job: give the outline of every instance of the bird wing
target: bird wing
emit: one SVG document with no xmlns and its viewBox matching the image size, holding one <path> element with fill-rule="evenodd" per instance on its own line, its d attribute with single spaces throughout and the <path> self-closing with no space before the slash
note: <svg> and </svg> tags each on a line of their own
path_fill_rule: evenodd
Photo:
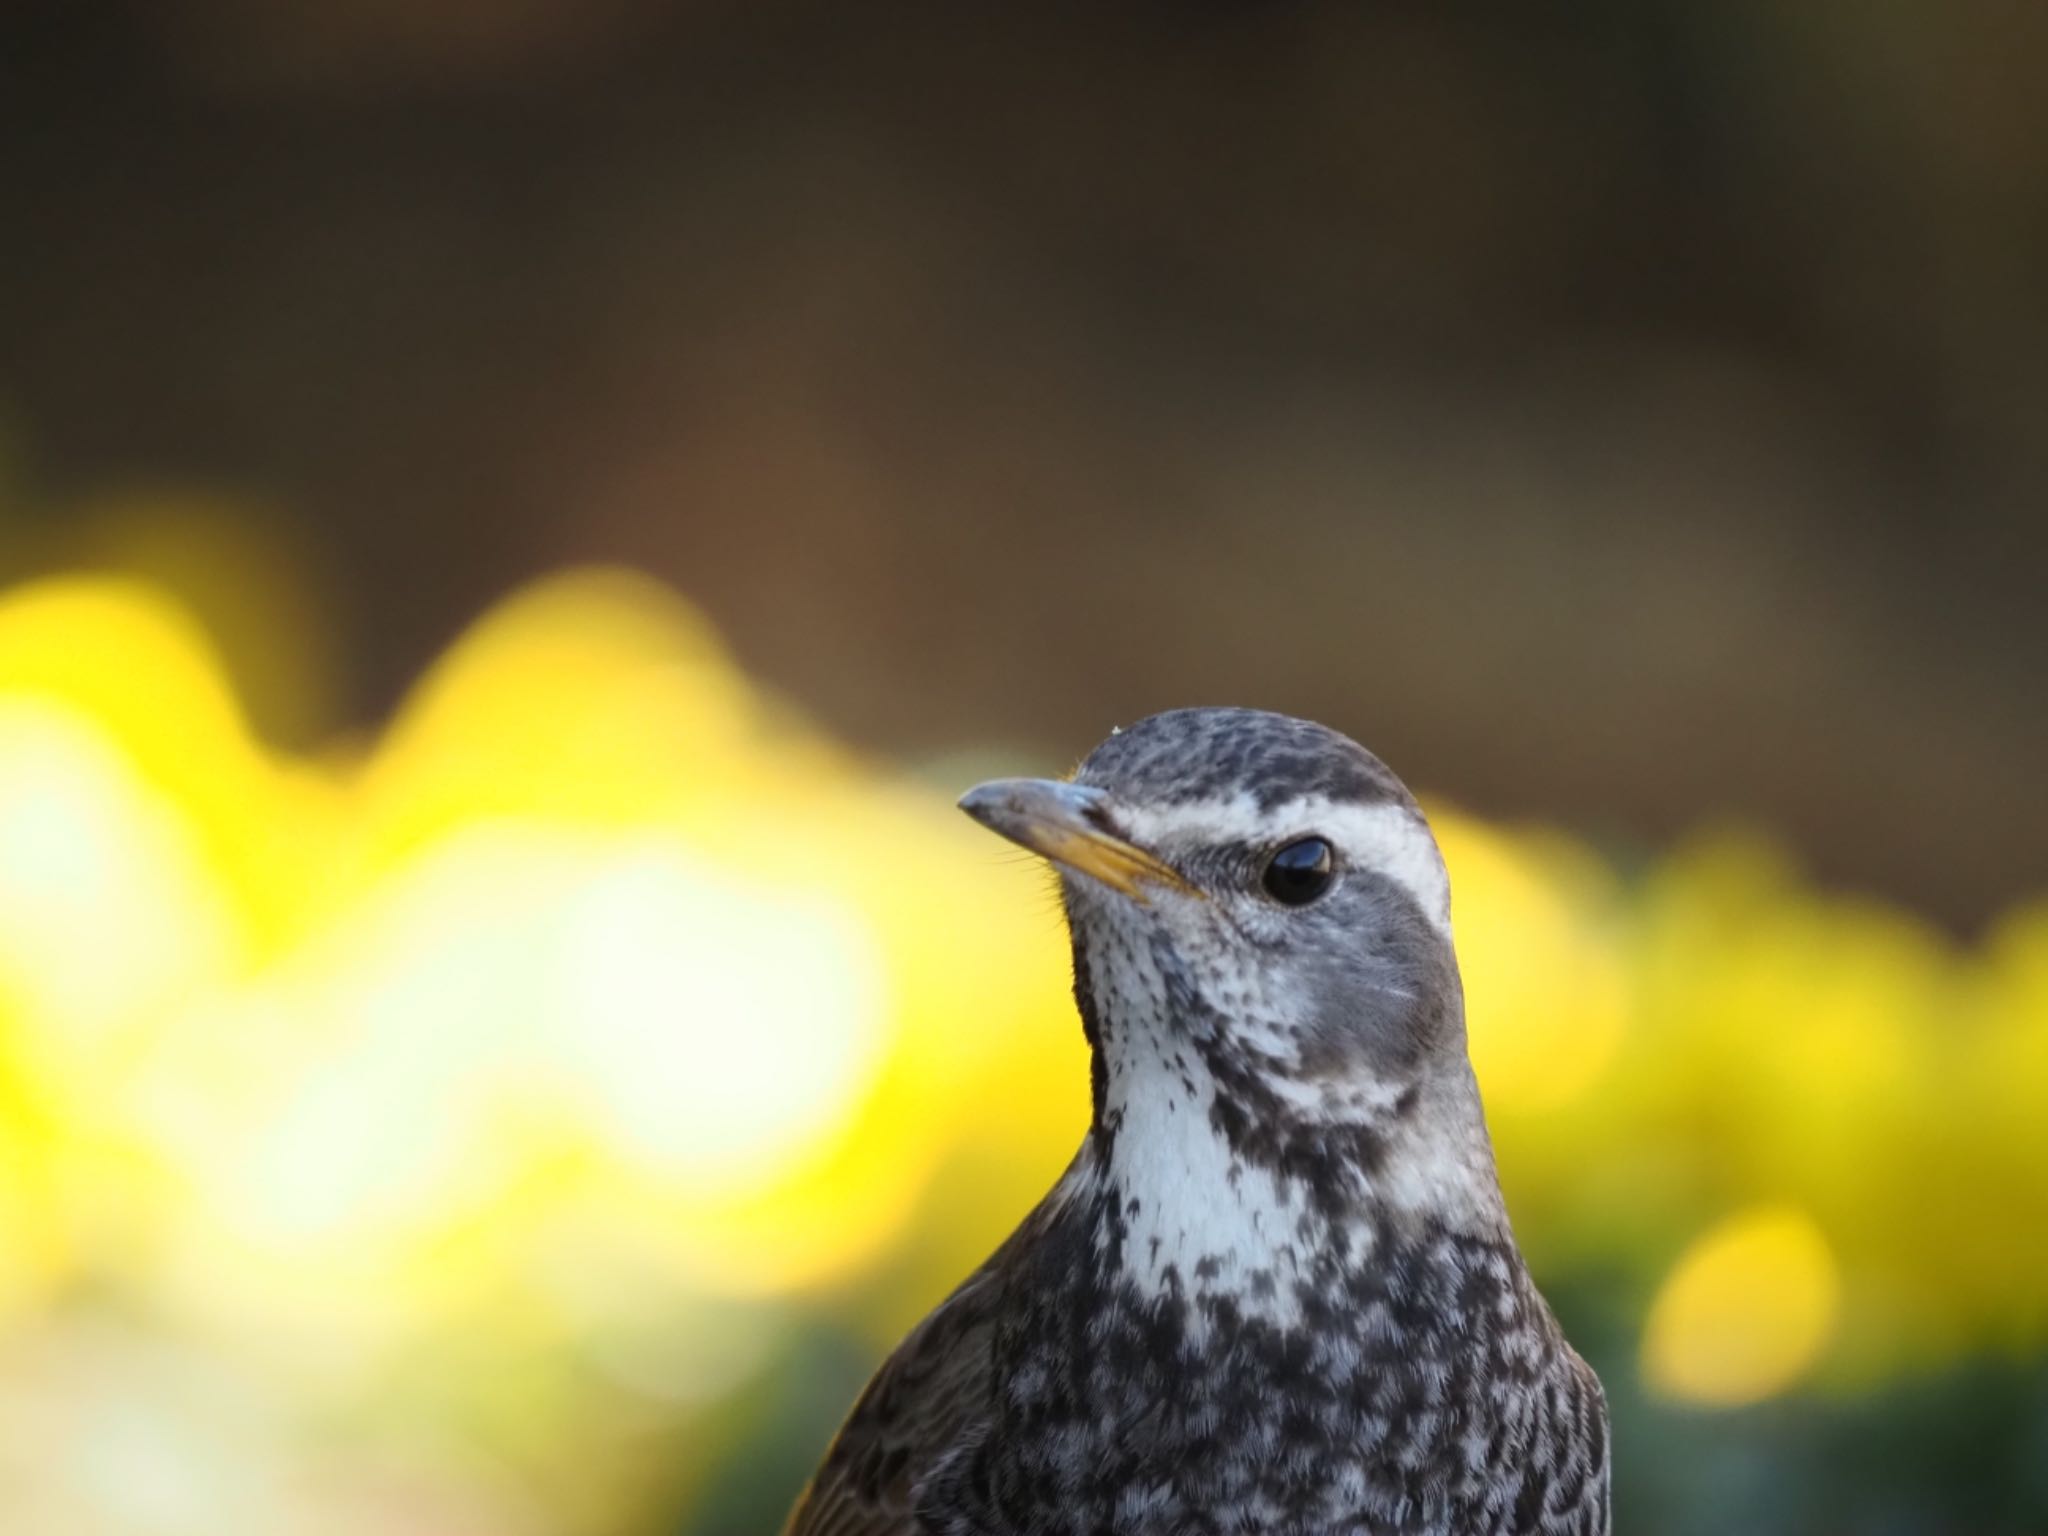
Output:
<svg viewBox="0 0 2048 1536">
<path fill-rule="evenodd" d="M 997 1287 L 993 1262 L 975 1273 L 903 1340 L 860 1396 L 786 1525 L 784 1536 L 916 1536 L 913 1493 L 921 1476 L 987 1409 L 992 1387 L 993 1313 Z"/>
<path fill-rule="evenodd" d="M 1539 1421 L 1543 1427 L 1514 1494 L 1513 1529 L 1525 1536 L 1611 1536 L 1609 1428 L 1605 1393 L 1595 1372 L 1565 1344 L 1562 1353 L 1562 1366 L 1542 1393 Z"/>
<path fill-rule="evenodd" d="M 782 1536 L 919 1536 L 914 1497 L 927 1474 L 950 1451 L 986 1433 L 995 1395 L 995 1333 L 1009 1274 L 1063 1216 L 1091 1167 L 1092 1143 L 1085 1140 L 1065 1174 L 995 1252 L 903 1340 L 862 1393 L 792 1513 Z"/>
</svg>

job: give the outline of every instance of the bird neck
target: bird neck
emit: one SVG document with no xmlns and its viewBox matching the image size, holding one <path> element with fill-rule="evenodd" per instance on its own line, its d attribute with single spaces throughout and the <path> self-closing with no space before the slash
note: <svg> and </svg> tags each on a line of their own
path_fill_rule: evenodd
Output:
<svg viewBox="0 0 2048 1536">
<path fill-rule="evenodd" d="M 1346 1273 L 1386 1263 L 1388 1248 L 1423 1228 L 1506 1242 L 1510 1233 L 1468 1070 L 1465 1083 L 1431 1081 L 1394 1094 L 1385 1110 L 1336 1119 L 1243 1103 L 1244 1084 L 1222 1084 L 1204 1067 L 1185 1074 L 1109 1070 L 1103 1114 L 1089 1141 L 1096 1250 L 1145 1297 L 1228 1297 L 1235 1307 L 1283 1327 L 1298 1319 L 1303 1295 Z"/>
<path fill-rule="evenodd" d="M 1396 1082 L 1358 1075 L 1308 1078 L 1288 1070 L 1264 1020 L 1224 1016 L 1191 978 L 1132 945 L 1098 976 L 1077 944 L 1076 993 L 1093 1056 L 1094 1112 L 1085 1164 L 1098 1259 L 1124 1276 L 1143 1298 L 1225 1298 L 1239 1310 L 1284 1326 L 1297 1319 L 1305 1296 L 1343 1273 L 1384 1261 L 1389 1240 L 1429 1227 L 1494 1242 L 1509 1235 L 1475 1081 L 1461 1049 L 1452 1061 L 1422 1062 Z"/>
</svg>

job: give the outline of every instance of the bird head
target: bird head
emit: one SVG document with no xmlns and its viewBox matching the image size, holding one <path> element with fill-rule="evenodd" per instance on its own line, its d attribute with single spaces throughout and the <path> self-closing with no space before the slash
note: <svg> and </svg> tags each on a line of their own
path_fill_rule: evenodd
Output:
<svg viewBox="0 0 2048 1536">
<path fill-rule="evenodd" d="M 1404 786 L 1376 757 L 1340 733 L 1300 719 L 1245 709 L 1186 709 L 1155 715 L 1109 737 L 1086 758 L 1070 780 L 1006 779 L 977 786 L 960 803 L 977 821 L 1054 862 L 1074 942 L 1077 998 L 1094 1052 L 1097 1130 L 1181 1106 L 1203 1112 L 1240 1153 L 1256 1142 L 1276 1166 L 1358 1143 L 1326 1134 L 1338 1126 L 1370 1129 L 1375 1146 L 1403 1122 L 1451 1119 L 1462 1128 L 1480 1123 L 1465 1045 L 1461 989 L 1451 942 L 1446 868 L 1422 812 Z"/>
</svg>

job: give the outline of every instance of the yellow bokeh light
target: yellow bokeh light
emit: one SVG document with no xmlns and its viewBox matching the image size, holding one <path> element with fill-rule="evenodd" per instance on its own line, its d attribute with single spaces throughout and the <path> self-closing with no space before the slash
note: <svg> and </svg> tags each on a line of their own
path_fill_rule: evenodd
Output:
<svg viewBox="0 0 2048 1536">
<path fill-rule="evenodd" d="M 66 706 L 0 691 L 0 989 L 35 1016 L 68 1021 L 63 1035 L 38 1035 L 37 1046 L 79 1052 L 163 998 L 184 992 L 233 968 L 241 948 L 236 920 L 180 807 L 148 782 L 93 718 Z"/>
<path fill-rule="evenodd" d="M 1490 1106 L 1510 1112 L 1559 1110 L 1592 1088 L 1620 1045 L 1627 1017 L 1626 988 L 1619 956 L 1596 922 L 1604 894 L 1592 861 L 1555 839 L 1518 841 L 1465 817 L 1439 810 L 1430 815 L 1450 873 L 1472 1058 Z"/>
<path fill-rule="evenodd" d="M 561 1056 L 598 1094 L 593 1117 L 615 1131 L 615 1150 L 707 1193 L 741 1192 L 774 1184 L 814 1139 L 836 1134 L 871 1083 L 889 1041 L 883 962 L 858 913 L 706 863 L 683 848 L 648 847 L 612 861 L 568 898 L 551 1013 L 561 1031 Z"/>
<path fill-rule="evenodd" d="M 1684 1402 L 1723 1408 L 1759 1401 L 1780 1393 L 1806 1375 L 1826 1345 L 1836 1322 L 1839 1286 L 1836 1263 L 1825 1237 L 1806 1214 L 1791 1207 L 1759 1207 L 1736 1214 L 1700 1237 L 1679 1260 L 1651 1306 L 1642 1347 L 1643 1377 L 1654 1392 Z"/>
</svg>

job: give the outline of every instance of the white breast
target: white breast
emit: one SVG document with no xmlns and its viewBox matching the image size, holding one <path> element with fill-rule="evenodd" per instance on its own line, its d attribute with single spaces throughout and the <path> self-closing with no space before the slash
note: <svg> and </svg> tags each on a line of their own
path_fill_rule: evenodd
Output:
<svg viewBox="0 0 2048 1536">
<path fill-rule="evenodd" d="M 1191 1075 L 1193 1095 L 1172 1072 L 1135 1074 L 1121 1098 L 1113 1090 L 1108 1107 L 1123 1110 L 1106 1174 L 1116 1187 L 1124 1213 L 1124 1264 L 1128 1275 L 1144 1297 L 1228 1295 L 1241 1312 L 1285 1328 L 1300 1321 L 1296 1289 L 1304 1265 L 1325 1250 L 1330 1235 L 1324 1218 L 1307 1208 L 1302 1188 L 1258 1165 L 1239 1161 L 1209 1119 L 1216 1089 L 1199 1066 Z"/>
</svg>

